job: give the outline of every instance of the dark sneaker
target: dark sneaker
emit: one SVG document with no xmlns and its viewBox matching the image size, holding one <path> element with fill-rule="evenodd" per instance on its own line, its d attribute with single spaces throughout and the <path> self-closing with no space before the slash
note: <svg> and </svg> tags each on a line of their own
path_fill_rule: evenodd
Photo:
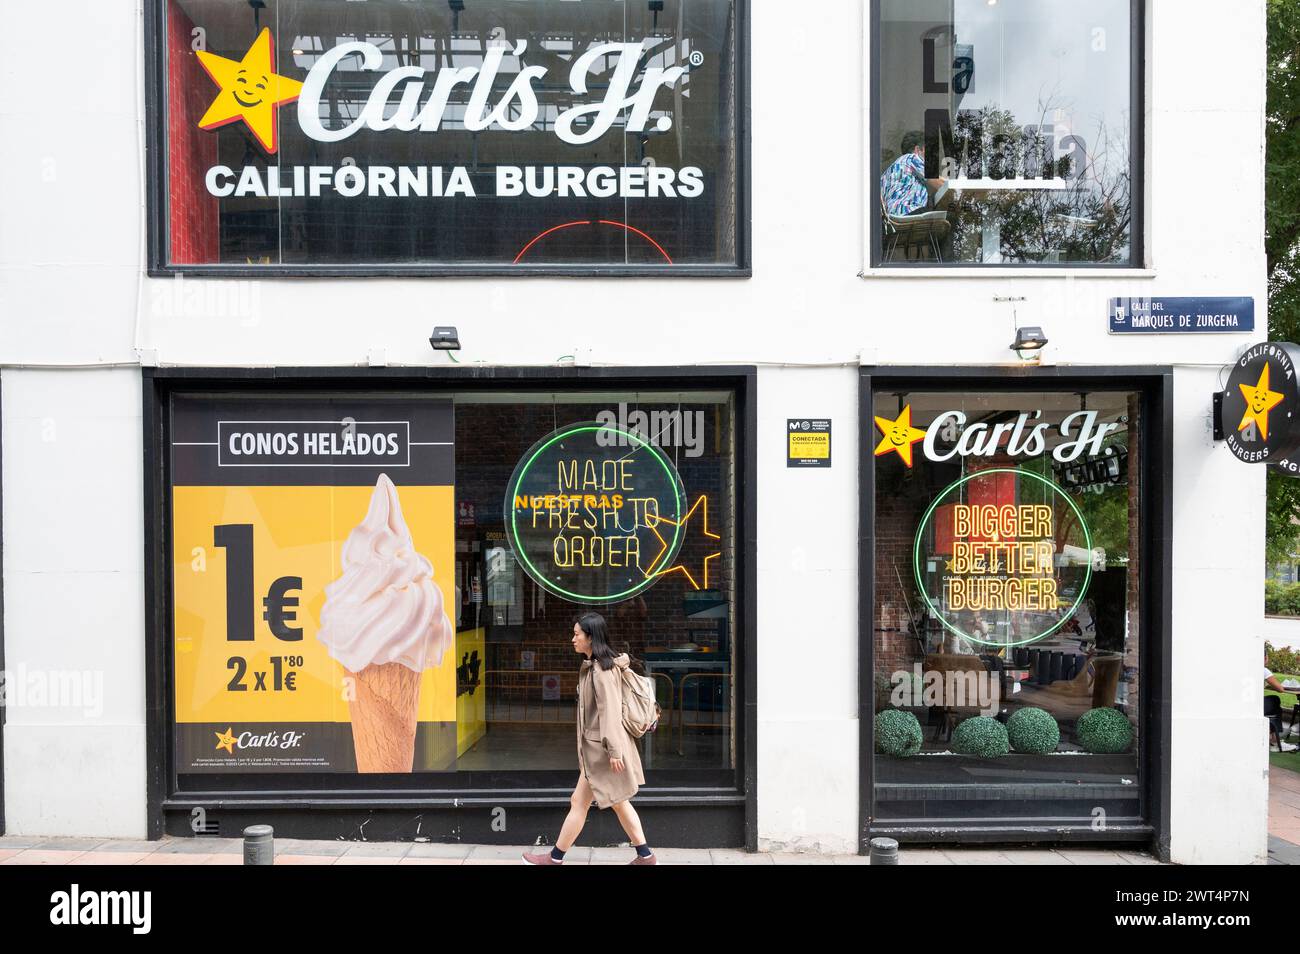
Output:
<svg viewBox="0 0 1300 954">
<path fill-rule="evenodd" d="M 653 853 L 644 857 L 639 855 L 628 864 L 639 865 L 654 865 L 658 863 L 656 857 Z"/>
<path fill-rule="evenodd" d="M 535 865 L 562 865 L 563 862 L 554 860 L 549 851 L 541 854 L 536 854 L 524 853 L 522 857 L 524 863 Z"/>
</svg>

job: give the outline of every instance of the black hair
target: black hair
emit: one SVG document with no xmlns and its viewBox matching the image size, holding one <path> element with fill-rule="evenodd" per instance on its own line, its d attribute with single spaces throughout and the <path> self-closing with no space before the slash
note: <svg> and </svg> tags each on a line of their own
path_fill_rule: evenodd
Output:
<svg viewBox="0 0 1300 954">
<path fill-rule="evenodd" d="M 591 658 L 600 663 L 602 670 L 609 670 L 614 666 L 615 654 L 609 644 L 607 623 L 604 617 L 594 612 L 588 612 L 577 618 L 576 623 L 590 639 L 592 652 Z"/>
<path fill-rule="evenodd" d="M 904 135 L 901 145 L 903 154 L 912 153 L 917 146 L 924 146 L 924 136 L 922 132 L 918 131 L 910 131 Z"/>
</svg>

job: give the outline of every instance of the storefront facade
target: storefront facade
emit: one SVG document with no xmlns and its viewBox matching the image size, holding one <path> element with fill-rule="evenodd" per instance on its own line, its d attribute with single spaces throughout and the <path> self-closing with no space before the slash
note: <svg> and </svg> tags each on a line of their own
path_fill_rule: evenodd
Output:
<svg viewBox="0 0 1300 954">
<path fill-rule="evenodd" d="M 877 832 L 913 843 L 1102 842 L 1146 846 L 1178 862 L 1255 862 L 1266 852 L 1266 763 L 1256 681 L 1262 633 L 1264 474 L 1214 440 L 1210 404 L 1224 368 L 1267 332 L 1262 243 L 1263 6 L 1140 0 L 832 4 L 802 15 L 743 1 L 409 4 L 149 0 L 142 14 L 83 5 L 102 71 L 50 79 L 76 123 L 18 104 L 0 122 L 43 144 L 40 162 L 6 156 L 6 202 L 31 228 L 3 244 L 5 331 L 0 343 L 3 575 L 0 659 L 9 675 L 3 739 L 3 827 L 14 834 L 225 837 L 256 820 L 298 836 L 530 843 L 557 826 L 574 779 L 572 618 L 594 608 L 657 682 L 667 719 L 644 749 L 643 817 L 659 844 L 856 852 Z M 1153 300 L 1234 298 L 1207 327 L 1164 327 Z M 365 616 L 356 588 L 398 576 L 419 598 Z M 365 702 L 401 696 L 407 715 L 366 726 Z M 366 672 L 406 660 L 403 695 Z M 618 842 L 617 823 L 600 812 L 588 837 Z M 1019 745 L 967 742 L 999 723 Z M 1188 51 L 1210 49 L 1215 68 L 1188 70 Z"/>
</svg>

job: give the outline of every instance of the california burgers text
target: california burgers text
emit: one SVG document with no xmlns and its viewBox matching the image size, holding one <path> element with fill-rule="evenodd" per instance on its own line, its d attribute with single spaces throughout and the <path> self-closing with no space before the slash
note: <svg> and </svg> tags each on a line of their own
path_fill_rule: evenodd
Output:
<svg viewBox="0 0 1300 954">
<path fill-rule="evenodd" d="M 238 171 L 220 164 L 206 170 L 205 189 L 215 197 L 318 197 L 329 192 L 344 197 L 434 198 L 475 197 L 479 194 L 467 169 L 462 166 L 342 166 L 244 167 Z M 696 198 L 704 192 L 703 171 L 697 167 L 669 168 L 657 166 L 596 167 L 565 166 L 496 166 L 493 177 L 497 197 L 654 198 Z"/>
</svg>

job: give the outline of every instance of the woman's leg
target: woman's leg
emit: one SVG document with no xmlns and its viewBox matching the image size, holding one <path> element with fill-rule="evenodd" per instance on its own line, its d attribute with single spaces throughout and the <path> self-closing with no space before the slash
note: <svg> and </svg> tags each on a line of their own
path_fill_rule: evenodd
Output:
<svg viewBox="0 0 1300 954">
<path fill-rule="evenodd" d="M 640 846 L 647 842 L 638 816 L 630 799 L 615 803 L 611 806 L 617 817 L 623 829 L 628 836 L 632 846 Z"/>
<path fill-rule="evenodd" d="M 594 798 L 589 782 L 585 776 L 580 776 L 570 801 L 570 809 L 556 842 L 556 847 L 561 851 L 567 852 L 572 846 L 583 829 L 588 812 Z"/>
</svg>

